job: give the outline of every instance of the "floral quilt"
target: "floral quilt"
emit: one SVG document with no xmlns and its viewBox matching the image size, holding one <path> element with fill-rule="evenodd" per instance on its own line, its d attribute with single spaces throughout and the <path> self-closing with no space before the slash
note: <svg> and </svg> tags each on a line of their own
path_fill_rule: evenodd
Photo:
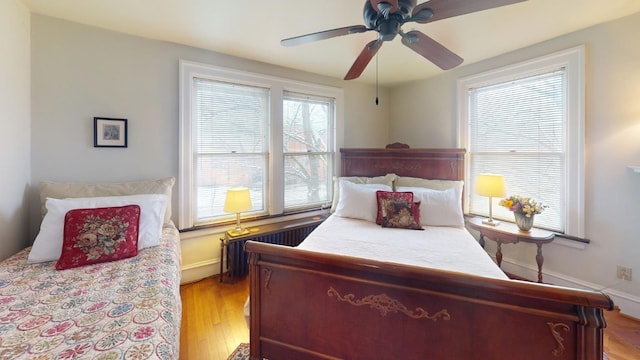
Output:
<svg viewBox="0 0 640 360">
<path fill-rule="evenodd" d="M 0 359 L 178 359 L 181 317 L 179 236 L 176 227 L 164 227 L 160 246 L 142 249 L 135 257 L 111 262 L 79 267 L 67 270 L 55 270 L 55 262 L 27 264 L 28 248 L 0 263 Z"/>
</svg>

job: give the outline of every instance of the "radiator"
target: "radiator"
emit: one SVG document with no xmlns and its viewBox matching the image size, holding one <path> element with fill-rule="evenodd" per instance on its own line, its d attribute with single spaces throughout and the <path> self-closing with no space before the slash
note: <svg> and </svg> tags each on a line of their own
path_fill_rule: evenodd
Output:
<svg viewBox="0 0 640 360">
<path fill-rule="evenodd" d="M 228 274 L 232 279 L 244 276 L 248 274 L 248 254 L 244 250 L 245 243 L 249 240 L 267 243 L 294 247 L 300 244 L 322 221 L 315 221 L 301 226 L 293 227 L 282 226 L 283 229 L 261 235 L 259 231 L 254 237 L 248 236 L 244 236 L 238 239 L 229 239 L 227 245 L 227 254 Z"/>
</svg>

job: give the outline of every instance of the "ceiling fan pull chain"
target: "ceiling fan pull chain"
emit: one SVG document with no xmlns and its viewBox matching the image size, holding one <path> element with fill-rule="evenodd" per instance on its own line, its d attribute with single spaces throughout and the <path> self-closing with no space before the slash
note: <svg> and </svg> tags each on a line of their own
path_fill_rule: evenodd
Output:
<svg viewBox="0 0 640 360">
<path fill-rule="evenodd" d="M 378 53 L 376 53 L 376 96 L 375 103 L 377 107 L 379 105 L 378 90 Z"/>
</svg>

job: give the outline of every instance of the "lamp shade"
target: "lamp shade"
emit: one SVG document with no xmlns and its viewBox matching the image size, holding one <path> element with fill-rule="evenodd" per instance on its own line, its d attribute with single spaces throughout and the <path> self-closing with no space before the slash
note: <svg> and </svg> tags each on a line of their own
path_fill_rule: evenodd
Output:
<svg viewBox="0 0 640 360">
<path fill-rule="evenodd" d="M 225 202 L 223 211 L 231 213 L 238 213 L 250 210 L 252 209 L 252 205 L 250 196 L 249 189 L 240 187 L 241 188 L 232 188 L 227 190 Z"/>
<path fill-rule="evenodd" d="M 502 197 L 506 195 L 505 184 L 504 178 L 502 175 L 485 173 L 480 173 L 476 180 L 475 193 L 482 196 L 495 197 Z"/>
</svg>

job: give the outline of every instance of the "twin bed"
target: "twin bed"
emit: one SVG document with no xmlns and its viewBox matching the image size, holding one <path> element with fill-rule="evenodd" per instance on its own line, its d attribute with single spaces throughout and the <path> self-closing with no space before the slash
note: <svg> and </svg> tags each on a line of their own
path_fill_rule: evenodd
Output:
<svg viewBox="0 0 640 360">
<path fill-rule="evenodd" d="M 295 249 L 249 241 L 245 248 L 250 254 L 250 335 L 251 359 L 535 359 L 571 359 L 590 360 L 603 358 L 602 336 L 605 325 L 603 310 L 611 310 L 614 304 L 604 293 L 519 281 L 509 280 L 491 260 L 460 222 L 461 202 L 451 206 L 451 196 L 443 196 L 463 180 L 464 150 L 393 149 L 342 149 L 342 178 L 338 184 L 339 191 L 334 213 Z M 381 205 L 379 191 L 388 193 L 389 187 L 380 187 L 392 178 L 392 192 L 409 192 L 423 202 L 408 209 L 420 208 L 420 231 L 404 215 L 399 229 L 395 221 L 381 226 L 373 204 Z M 460 201 L 460 191 L 453 195 Z"/>
<path fill-rule="evenodd" d="M 170 219 L 170 196 L 174 178 L 160 180 L 113 184 L 69 184 L 44 182 L 41 186 L 44 220 L 34 245 L 0 263 L 0 359 L 177 359 L 179 354 L 181 311 L 180 292 L 180 247 L 178 231 Z M 93 252 L 87 257 L 77 255 L 78 248 L 66 247 L 69 234 L 73 232 L 71 218 L 55 212 L 72 208 L 91 213 L 81 219 L 99 229 L 83 229 L 83 240 L 88 241 L 96 234 L 100 237 L 108 235 L 111 246 L 102 253 Z M 118 246 L 134 238 L 121 239 L 112 231 L 115 223 L 103 222 L 96 226 L 108 208 L 118 212 L 122 208 L 140 209 L 138 221 L 125 221 L 129 228 L 139 231 L 140 237 L 131 243 L 142 247 L 131 253 L 121 253 Z M 120 259 L 102 262 L 99 258 L 105 256 Z M 92 264 L 77 266 L 88 259 Z"/>
</svg>

